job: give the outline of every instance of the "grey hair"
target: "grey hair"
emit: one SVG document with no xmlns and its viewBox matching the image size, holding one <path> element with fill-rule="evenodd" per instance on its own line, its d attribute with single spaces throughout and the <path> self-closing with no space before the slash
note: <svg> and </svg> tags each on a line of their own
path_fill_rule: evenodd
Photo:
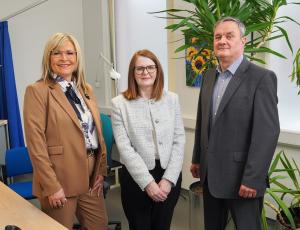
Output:
<svg viewBox="0 0 300 230">
<path fill-rule="evenodd" d="M 235 22 L 238 26 L 240 33 L 242 37 L 245 35 L 246 28 L 243 22 L 242 23 L 239 19 L 232 17 L 225 17 L 220 19 L 215 23 L 214 28 L 214 32 L 216 28 L 219 24 L 220 24 L 224 22 L 229 21 Z"/>
</svg>

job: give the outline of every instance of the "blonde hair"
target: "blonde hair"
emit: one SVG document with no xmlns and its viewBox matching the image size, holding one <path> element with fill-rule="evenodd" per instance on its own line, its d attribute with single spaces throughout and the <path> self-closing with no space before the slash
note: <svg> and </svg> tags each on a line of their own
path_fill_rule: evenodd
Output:
<svg viewBox="0 0 300 230">
<path fill-rule="evenodd" d="M 80 88 L 86 92 L 87 88 L 84 72 L 83 62 L 82 57 L 81 50 L 78 42 L 75 38 L 75 37 L 70 34 L 64 33 L 54 33 L 48 40 L 45 46 L 42 63 L 42 74 L 41 79 L 47 84 L 55 84 L 54 80 L 52 76 L 51 61 L 51 52 L 54 50 L 58 49 L 62 46 L 68 41 L 72 43 L 74 46 L 76 53 L 76 62 L 77 68 L 73 73 L 73 77 L 77 87 Z"/>
</svg>

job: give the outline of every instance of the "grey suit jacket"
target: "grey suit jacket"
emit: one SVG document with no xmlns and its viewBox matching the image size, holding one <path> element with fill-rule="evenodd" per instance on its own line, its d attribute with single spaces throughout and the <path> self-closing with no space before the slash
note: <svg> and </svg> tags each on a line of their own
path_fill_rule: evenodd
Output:
<svg viewBox="0 0 300 230">
<path fill-rule="evenodd" d="M 120 155 L 120 161 L 124 164 L 135 181 L 142 190 L 154 179 L 148 171 L 155 167 L 155 154 L 157 150 L 160 158 L 161 167 L 165 169 L 163 178 L 167 179 L 175 185 L 182 168 L 184 152 L 185 134 L 184 128 L 180 112 L 180 107 L 177 94 L 169 92 L 164 92 L 162 97 L 159 101 L 145 99 L 141 98 L 129 101 L 120 95 L 112 99 L 112 118 L 113 132 Z M 152 131 L 153 127 L 157 138 L 154 140 Z M 151 121 L 151 115 L 154 122 Z"/>
<path fill-rule="evenodd" d="M 268 183 L 267 172 L 275 150 L 280 130 L 279 123 L 277 105 L 277 79 L 273 72 L 260 67 L 250 62 L 244 58 L 228 85 L 218 109 L 214 124 L 212 126 L 210 120 L 213 88 L 216 80 L 216 69 L 209 70 L 203 77 L 203 82 L 199 97 L 193 156 L 192 163 L 200 163 L 200 179 L 203 183 L 206 177 L 210 191 L 215 197 L 222 198 L 239 198 L 238 192 L 241 184 L 257 189 L 257 196 L 263 196 Z"/>
</svg>

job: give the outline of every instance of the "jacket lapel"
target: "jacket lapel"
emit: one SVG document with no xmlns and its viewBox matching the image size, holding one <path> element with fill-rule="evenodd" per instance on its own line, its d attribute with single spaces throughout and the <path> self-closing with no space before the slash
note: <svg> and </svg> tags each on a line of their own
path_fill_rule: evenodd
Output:
<svg viewBox="0 0 300 230">
<path fill-rule="evenodd" d="M 242 62 L 233 76 L 228 85 L 223 96 L 219 106 L 215 120 L 215 122 L 216 122 L 222 113 L 224 109 L 230 100 L 234 93 L 238 88 L 241 83 L 245 78 L 246 77 L 245 72 L 248 67 L 250 63 L 244 56 L 244 58 Z"/>
<path fill-rule="evenodd" d="M 216 79 L 216 70 L 215 68 L 213 69 L 208 71 L 203 77 L 207 79 L 203 79 L 203 81 L 207 81 L 207 83 L 201 88 L 202 92 L 202 105 L 203 105 L 202 109 L 203 113 L 203 117 L 205 117 L 209 118 L 210 114 L 211 107 L 211 103 L 214 86 Z M 209 121 L 209 119 L 207 122 L 208 125 Z"/>
<path fill-rule="evenodd" d="M 81 127 L 79 121 L 75 112 L 67 98 L 64 93 L 61 89 L 59 84 L 56 84 L 49 86 L 51 89 L 50 91 L 52 95 L 58 103 L 66 112 L 79 129 L 81 130 Z"/>
</svg>

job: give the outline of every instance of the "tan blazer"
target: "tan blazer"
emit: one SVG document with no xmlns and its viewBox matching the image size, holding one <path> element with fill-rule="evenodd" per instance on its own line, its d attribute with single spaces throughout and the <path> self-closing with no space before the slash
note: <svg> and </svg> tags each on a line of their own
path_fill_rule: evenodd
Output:
<svg viewBox="0 0 300 230">
<path fill-rule="evenodd" d="M 68 197 L 86 193 L 93 184 L 96 175 L 106 175 L 106 149 L 102 133 L 100 118 L 95 98 L 92 91 L 92 87 L 88 86 L 87 97 L 81 90 L 81 94 L 92 114 L 97 130 L 99 142 L 99 151 L 96 157 L 96 161 L 93 174 L 89 180 L 88 163 L 84 137 L 76 114 L 61 88 L 59 84 L 48 85 L 41 80 L 27 87 L 24 99 L 24 123 L 26 140 L 30 156 L 33 166 L 33 193 L 38 197 L 46 197 L 56 192 L 63 187 L 66 196 Z"/>
</svg>

